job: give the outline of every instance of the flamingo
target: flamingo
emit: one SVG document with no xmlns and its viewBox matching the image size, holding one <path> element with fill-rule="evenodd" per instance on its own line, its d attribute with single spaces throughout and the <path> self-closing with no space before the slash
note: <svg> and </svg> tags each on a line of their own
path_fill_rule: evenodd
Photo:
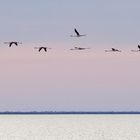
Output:
<svg viewBox="0 0 140 140">
<path fill-rule="evenodd" d="M 35 49 L 38 49 L 39 53 L 42 49 L 43 50 L 46 52 L 49 51 L 47 50 L 52 48 L 44 47 L 35 47 Z"/>
<path fill-rule="evenodd" d="M 105 52 L 120 52 L 122 51 L 114 48 L 111 48 L 111 50 L 105 50 Z"/>
<path fill-rule="evenodd" d="M 140 50 L 140 45 L 138 45 L 138 50 L 130 50 L 133 52 L 139 52 Z"/>
<path fill-rule="evenodd" d="M 10 47 L 13 45 L 19 46 L 18 45 L 23 43 L 20 42 L 12 41 L 10 42 L 4 42 L 4 44 L 9 44 L 9 48 Z"/>
<path fill-rule="evenodd" d="M 77 34 L 75 35 L 71 35 L 71 37 L 80 37 L 85 36 L 87 35 L 83 34 L 82 35 L 78 32 L 76 28 L 75 27 L 74 32 Z"/>
<path fill-rule="evenodd" d="M 79 47 L 75 47 L 69 50 L 80 50 L 91 49 L 89 48 L 85 48 Z"/>
</svg>

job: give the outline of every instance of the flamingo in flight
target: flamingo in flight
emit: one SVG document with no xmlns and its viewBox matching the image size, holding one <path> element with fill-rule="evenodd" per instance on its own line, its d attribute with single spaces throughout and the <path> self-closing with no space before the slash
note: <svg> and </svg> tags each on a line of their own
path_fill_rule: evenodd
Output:
<svg viewBox="0 0 140 140">
<path fill-rule="evenodd" d="M 140 50 L 140 45 L 138 45 L 138 50 L 130 50 L 133 52 L 139 52 Z"/>
<path fill-rule="evenodd" d="M 85 36 L 87 35 L 83 34 L 82 35 L 78 32 L 76 28 L 75 27 L 74 32 L 77 34 L 75 35 L 71 35 L 71 37 L 80 37 Z"/>
<path fill-rule="evenodd" d="M 10 47 L 13 45 L 19 46 L 18 45 L 23 43 L 20 42 L 12 41 L 10 42 L 4 42 L 4 44 L 9 44 L 9 48 Z"/>
<path fill-rule="evenodd" d="M 49 48 L 50 49 L 52 48 L 44 47 L 35 47 L 36 50 L 37 48 L 39 52 L 43 50 L 45 52 L 47 52 Z"/>
<path fill-rule="evenodd" d="M 91 49 L 89 48 L 85 48 L 79 47 L 75 47 L 69 50 L 82 50 Z"/>
<path fill-rule="evenodd" d="M 114 48 L 111 48 L 111 50 L 105 50 L 105 52 L 120 52 L 122 51 Z"/>
</svg>

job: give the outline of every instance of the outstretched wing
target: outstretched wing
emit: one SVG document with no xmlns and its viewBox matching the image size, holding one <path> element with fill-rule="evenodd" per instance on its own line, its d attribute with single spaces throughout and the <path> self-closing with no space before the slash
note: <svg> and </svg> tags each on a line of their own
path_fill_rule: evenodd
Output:
<svg viewBox="0 0 140 140">
<path fill-rule="evenodd" d="M 44 50 L 46 52 L 47 52 L 47 48 L 45 47 L 39 47 L 38 51 L 41 52 L 39 51 Z"/>
<path fill-rule="evenodd" d="M 4 44 L 9 44 L 11 42 L 4 42 Z"/>
<path fill-rule="evenodd" d="M 45 47 L 48 49 L 53 49 L 51 48 Z"/>
<path fill-rule="evenodd" d="M 18 42 L 14 42 L 15 45 L 18 46 Z"/>
<path fill-rule="evenodd" d="M 13 43 L 14 42 L 10 42 L 9 45 L 9 47 L 11 47 Z"/>
<path fill-rule="evenodd" d="M 74 30 L 78 37 L 79 36 L 81 35 L 79 33 L 76 29 L 76 27 Z"/>
<path fill-rule="evenodd" d="M 38 51 L 40 52 L 42 49 L 42 47 L 39 47 Z"/>
<path fill-rule="evenodd" d="M 131 52 L 139 52 L 139 50 L 131 50 Z"/>
</svg>

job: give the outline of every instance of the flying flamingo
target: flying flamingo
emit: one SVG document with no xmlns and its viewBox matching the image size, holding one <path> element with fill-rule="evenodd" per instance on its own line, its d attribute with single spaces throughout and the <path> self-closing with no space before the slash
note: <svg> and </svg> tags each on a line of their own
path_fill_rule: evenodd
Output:
<svg viewBox="0 0 140 140">
<path fill-rule="evenodd" d="M 75 35 L 71 35 L 71 37 L 80 37 L 85 36 L 87 35 L 83 34 L 82 35 L 78 32 L 76 28 L 75 27 L 74 32 L 77 34 Z"/>
<path fill-rule="evenodd" d="M 12 41 L 10 42 L 4 42 L 4 44 L 9 44 L 9 48 L 10 47 L 13 45 L 19 46 L 18 45 L 23 43 L 20 42 Z"/>
<path fill-rule="evenodd" d="M 85 48 L 79 47 L 75 47 L 69 50 L 80 50 L 91 49 L 89 48 Z"/>
<path fill-rule="evenodd" d="M 111 50 L 105 50 L 105 52 L 120 52 L 122 51 L 114 48 L 111 48 Z"/>
<path fill-rule="evenodd" d="M 140 45 L 138 45 L 138 50 L 130 50 L 133 52 L 139 52 L 140 50 Z"/>
<path fill-rule="evenodd" d="M 42 50 L 46 52 L 49 51 L 47 50 L 52 48 L 44 47 L 35 47 L 36 50 L 37 48 L 39 52 Z"/>
</svg>

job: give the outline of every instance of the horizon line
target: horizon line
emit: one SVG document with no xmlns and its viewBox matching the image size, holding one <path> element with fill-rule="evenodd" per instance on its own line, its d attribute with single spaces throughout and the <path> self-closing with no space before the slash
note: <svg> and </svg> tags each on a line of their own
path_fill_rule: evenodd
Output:
<svg viewBox="0 0 140 140">
<path fill-rule="evenodd" d="M 100 114 L 98 115 L 103 114 L 140 114 L 140 111 L 0 111 L 0 115 L 11 115 L 9 114 L 14 115 L 21 115 L 19 114 L 24 115 L 38 115 L 36 114 L 41 115 L 45 115 L 49 114 L 47 115 L 51 114 L 49 115 L 53 114 L 51 115 L 55 114 L 53 115 L 57 114 L 55 115 L 59 114 L 62 115 L 60 114 L 64 115 L 62 114 L 66 115 L 69 114 L 73 115 L 71 114 L 80 114 L 78 115 L 82 114 L 80 115 L 85 114 Z"/>
</svg>

